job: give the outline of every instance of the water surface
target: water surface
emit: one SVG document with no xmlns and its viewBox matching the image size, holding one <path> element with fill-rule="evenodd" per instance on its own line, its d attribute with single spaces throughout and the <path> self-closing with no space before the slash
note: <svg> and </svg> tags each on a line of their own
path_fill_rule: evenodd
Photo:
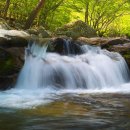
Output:
<svg viewBox="0 0 130 130">
<path fill-rule="evenodd" d="M 130 128 L 130 94 L 110 93 L 76 93 L 70 93 L 65 92 L 67 93 L 54 94 L 50 96 L 52 97 L 48 99 L 48 103 L 41 104 L 36 106 L 37 105 L 31 105 L 30 107 L 26 108 L 18 108 L 12 107 L 12 108 L 7 105 L 9 107 L 0 107 L 0 130 L 129 130 Z"/>
</svg>

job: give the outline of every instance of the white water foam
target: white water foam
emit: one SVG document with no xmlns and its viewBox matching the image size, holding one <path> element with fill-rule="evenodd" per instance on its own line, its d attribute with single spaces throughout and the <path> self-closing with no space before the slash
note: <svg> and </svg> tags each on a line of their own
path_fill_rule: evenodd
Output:
<svg viewBox="0 0 130 130">
<path fill-rule="evenodd" d="M 19 89 L 15 89 L 17 88 L 9 90 L 2 92 L 0 92 L 0 108 L 15 108 L 20 109 L 18 108 L 22 109 L 31 108 L 31 109 L 37 107 L 35 106 L 43 105 L 52 101 L 53 94 L 55 93 L 54 90 L 46 89 L 31 90 Z"/>
<path fill-rule="evenodd" d="M 0 108 L 7 108 L 24 109 L 32 109 L 36 108 L 36 107 L 41 105 L 45 105 L 52 102 L 56 99 L 60 99 L 60 97 L 64 94 L 73 94 L 77 95 L 82 94 L 96 94 L 111 93 L 126 94 L 130 94 L 130 83 L 126 84 L 121 85 L 123 86 L 117 86 L 116 88 L 110 87 L 112 88 L 95 89 L 64 89 L 60 90 L 48 89 L 31 89 L 33 90 L 25 89 L 13 89 L 2 92 L 0 92 Z"/>
</svg>

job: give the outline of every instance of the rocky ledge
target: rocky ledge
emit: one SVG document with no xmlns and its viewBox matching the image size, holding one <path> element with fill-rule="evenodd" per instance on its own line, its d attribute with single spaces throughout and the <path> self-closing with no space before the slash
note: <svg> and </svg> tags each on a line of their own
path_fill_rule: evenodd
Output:
<svg viewBox="0 0 130 130">
<path fill-rule="evenodd" d="M 24 61 L 24 51 L 25 47 L 27 47 L 29 41 L 34 41 L 40 44 L 49 44 L 48 49 L 47 51 L 52 52 L 56 52 L 63 55 L 67 54 L 66 49 L 64 45 L 64 42 L 67 41 L 69 42 L 70 48 L 75 48 L 74 51 L 69 50 L 71 54 L 81 54 L 80 45 L 85 44 L 100 46 L 104 49 L 109 49 L 107 50 L 118 52 L 123 55 L 127 62 L 129 67 L 130 67 L 130 40 L 126 38 L 104 38 L 96 37 L 92 38 L 80 37 L 76 39 L 69 38 L 65 36 L 60 36 L 53 38 L 46 38 L 36 37 L 37 35 L 31 37 L 30 34 L 24 31 L 12 30 L 8 30 L 0 29 L 0 68 L 1 66 L 0 73 L 0 90 L 5 90 L 13 87 L 16 81 L 17 76 L 23 65 Z"/>
<path fill-rule="evenodd" d="M 23 64 L 24 60 L 24 46 L 25 48 L 28 44 L 28 40 L 30 36 L 30 35 L 23 31 L 14 30 L 10 30 L 0 29 L 0 69 L 0 88 L 1 90 L 5 90 L 5 89 L 13 87 L 15 83 L 16 79 L 17 76 Z"/>
</svg>

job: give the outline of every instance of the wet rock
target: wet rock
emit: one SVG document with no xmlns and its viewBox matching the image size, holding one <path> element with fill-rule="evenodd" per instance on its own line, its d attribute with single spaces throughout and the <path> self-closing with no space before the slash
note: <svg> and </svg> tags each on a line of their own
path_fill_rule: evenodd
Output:
<svg viewBox="0 0 130 130">
<path fill-rule="evenodd" d="M 130 43 L 125 43 L 123 44 L 116 45 L 109 47 L 110 52 L 111 51 L 112 51 L 120 53 L 125 59 L 130 69 Z"/>
<path fill-rule="evenodd" d="M 15 85 L 18 74 L 16 73 L 17 74 L 3 76 L 0 75 L 0 90 L 5 90 L 13 88 Z"/>
<path fill-rule="evenodd" d="M 96 31 L 92 28 L 89 26 L 84 22 L 80 20 L 78 21 L 77 21 L 73 23 L 67 24 L 62 27 L 57 29 L 55 33 L 58 35 L 65 35 L 69 37 L 73 37 L 71 38 L 76 39 L 79 37 L 93 37 L 97 36 Z"/>
<path fill-rule="evenodd" d="M 18 49 L 20 48 L 11 48 L 4 50 L 6 49 L 0 48 L 0 69 L 1 67 L 0 72 L 0 90 L 3 90 L 13 87 L 13 85 L 14 85 L 18 74 L 23 65 L 24 53 L 24 48 Z"/>
<path fill-rule="evenodd" d="M 77 44 L 79 43 L 69 38 L 68 39 L 62 38 L 57 38 L 48 46 L 51 46 L 48 51 L 54 52 L 62 55 L 72 55 L 70 54 L 74 55 L 78 54 L 82 54 L 82 50 L 79 44 Z"/>
<path fill-rule="evenodd" d="M 4 90 L 8 88 L 9 88 L 10 84 L 11 86 L 11 80 L 13 79 L 9 78 L 10 74 L 11 76 L 13 72 L 14 74 L 15 69 L 14 71 L 14 60 L 11 54 L 9 53 L 5 50 L 1 48 L 0 49 L 0 69 L 1 67 L 0 72 L 0 90 Z"/>
<path fill-rule="evenodd" d="M 56 52 L 60 54 L 64 54 L 64 50 L 65 52 L 64 47 L 64 39 L 60 38 L 56 38 L 58 39 L 54 40 L 54 42 L 52 43 L 54 47 L 54 52 Z"/>
<path fill-rule="evenodd" d="M 28 44 L 28 39 L 30 38 L 29 34 L 23 31 L 13 30 L 8 30 L 0 29 L 0 69 L 0 90 L 4 90 L 10 88 L 14 86 L 16 79 L 17 76 L 20 70 L 23 65 L 24 59 L 24 46 L 25 48 Z"/>
<path fill-rule="evenodd" d="M 12 56 L 14 60 L 15 58 L 15 66 L 14 66 L 17 71 L 18 71 L 22 68 L 24 61 L 24 56 L 25 48 L 23 47 L 14 47 L 6 49 Z"/>
<path fill-rule="evenodd" d="M 5 50 L 1 48 L 0 49 L 0 69 L 1 67 L 0 71 L 0 75 L 4 75 L 12 73 L 12 72 L 14 69 L 13 70 L 14 64 L 14 60 L 11 54 Z"/>
</svg>

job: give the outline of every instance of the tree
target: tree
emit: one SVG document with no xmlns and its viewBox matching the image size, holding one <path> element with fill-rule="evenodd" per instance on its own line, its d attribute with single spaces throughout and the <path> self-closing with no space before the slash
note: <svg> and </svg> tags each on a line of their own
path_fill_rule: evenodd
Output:
<svg viewBox="0 0 130 130">
<path fill-rule="evenodd" d="M 45 4 L 45 0 L 39 0 L 38 4 L 36 6 L 32 11 L 29 16 L 25 24 L 24 30 L 25 29 L 29 29 L 33 23 L 34 20 L 37 16 L 41 9 L 44 5 Z"/>
<path fill-rule="evenodd" d="M 65 4 L 64 3 L 65 0 L 52 0 L 54 1 L 50 0 L 47 0 L 45 4 L 44 9 L 43 7 L 39 16 L 38 25 L 42 25 L 46 27 L 46 28 L 50 28 L 48 27 L 52 24 L 50 23 L 53 23 L 55 19 L 54 19 L 57 14 L 58 11 L 59 15 L 63 15 L 62 14 L 59 10 L 60 6 Z"/>
<path fill-rule="evenodd" d="M 123 16 L 126 12 L 126 7 L 128 10 L 127 6 L 128 2 L 127 0 L 117 0 L 119 1 L 115 0 L 82 0 L 76 1 L 74 0 L 74 1 L 79 3 L 80 4 L 78 6 L 82 7 L 83 12 L 82 10 L 82 12 L 86 15 L 84 15 L 85 20 L 84 21 L 89 25 L 96 30 L 99 35 L 105 33 L 108 29 L 109 25 L 116 19 L 119 17 Z"/>
<path fill-rule="evenodd" d="M 6 18 L 9 7 L 10 4 L 10 0 L 6 0 L 6 2 L 4 10 L 4 18 Z"/>
</svg>

